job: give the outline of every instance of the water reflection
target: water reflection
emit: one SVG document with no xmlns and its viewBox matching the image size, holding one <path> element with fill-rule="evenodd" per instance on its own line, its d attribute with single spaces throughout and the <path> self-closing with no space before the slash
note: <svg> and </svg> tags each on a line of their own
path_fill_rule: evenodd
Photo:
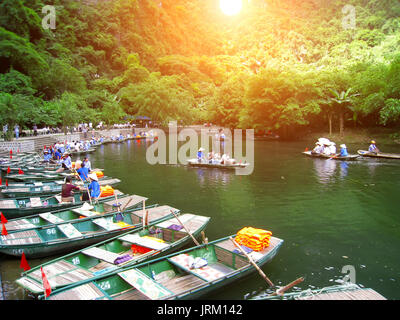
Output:
<svg viewBox="0 0 400 320">
<path fill-rule="evenodd" d="M 337 161 L 328 159 L 329 160 L 321 159 L 314 159 L 314 168 L 317 175 L 321 183 L 326 184 L 330 182 L 335 173 L 337 165 Z"/>
<path fill-rule="evenodd" d="M 343 180 L 348 174 L 348 168 L 349 166 L 347 162 L 345 161 L 341 161 L 340 164 L 340 176 Z"/>
<path fill-rule="evenodd" d="M 235 175 L 234 171 L 230 172 L 225 170 L 209 168 L 203 169 L 205 168 L 190 168 L 190 170 L 196 170 L 197 177 L 198 179 L 199 185 L 203 187 L 210 184 L 210 182 L 213 184 L 220 184 L 225 185 L 229 184 L 232 180 L 232 175 Z"/>
</svg>

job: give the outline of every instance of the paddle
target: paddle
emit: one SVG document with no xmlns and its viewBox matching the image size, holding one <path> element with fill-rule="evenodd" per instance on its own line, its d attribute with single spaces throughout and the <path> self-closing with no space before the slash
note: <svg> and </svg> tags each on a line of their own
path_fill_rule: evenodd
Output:
<svg viewBox="0 0 400 320">
<path fill-rule="evenodd" d="M 171 212 L 182 226 L 191 237 L 196 245 L 199 246 L 201 245 L 199 243 L 195 238 L 186 227 L 180 220 L 177 215 L 172 211 L 174 210 L 170 210 Z"/>
<path fill-rule="evenodd" d="M 208 243 L 208 239 L 209 238 L 205 237 L 205 232 L 203 231 L 201 231 L 202 239 L 203 239 L 203 243 L 207 245 Z"/>
<path fill-rule="evenodd" d="M 278 295 L 281 296 L 284 294 L 285 290 L 286 291 L 293 287 L 299 283 L 300 283 L 305 280 L 304 279 L 302 276 L 301 278 L 299 278 L 285 286 L 277 290 L 273 293 L 269 295 L 272 296 Z"/>
<path fill-rule="evenodd" d="M 328 160 L 330 160 L 334 158 L 336 158 L 341 154 L 335 154 L 335 155 L 327 159 Z"/>
<path fill-rule="evenodd" d="M 246 256 L 249 261 L 256 269 L 262 277 L 267 282 L 270 287 L 274 287 L 274 285 L 271 281 L 259 267 L 253 260 L 241 247 L 236 241 L 231 238 L 233 237 L 229 237 L 229 238 L 238 249 Z"/>
</svg>

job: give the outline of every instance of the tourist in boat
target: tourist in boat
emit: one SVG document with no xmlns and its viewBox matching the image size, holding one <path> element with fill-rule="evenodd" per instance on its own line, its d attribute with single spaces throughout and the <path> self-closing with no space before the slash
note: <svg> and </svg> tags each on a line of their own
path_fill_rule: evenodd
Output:
<svg viewBox="0 0 400 320">
<path fill-rule="evenodd" d="M 61 198 L 63 203 L 64 202 L 74 202 L 73 191 L 74 190 L 80 191 L 81 189 L 73 184 L 72 183 L 72 178 L 68 176 L 67 178 L 66 176 L 65 182 L 62 187 Z"/>
<path fill-rule="evenodd" d="M 85 162 L 80 161 L 78 160 L 75 165 L 77 170 L 76 170 L 82 180 L 82 181 L 86 182 L 85 181 L 89 180 L 89 172 L 90 170 L 85 166 Z"/>
<path fill-rule="evenodd" d="M 52 156 L 49 150 L 45 149 L 47 150 L 44 150 L 44 160 L 45 162 L 49 162 L 51 160 Z"/>
<path fill-rule="evenodd" d="M 84 166 L 90 171 L 88 172 L 92 171 L 91 164 L 91 163 L 87 156 L 86 156 L 83 161 Z"/>
<path fill-rule="evenodd" d="M 200 148 L 198 151 L 197 156 L 199 164 L 201 162 L 204 155 L 203 150 L 204 152 L 204 148 Z"/>
<path fill-rule="evenodd" d="M 319 142 L 316 142 L 316 146 L 315 147 L 311 152 L 313 154 L 322 154 L 324 149 L 323 145 Z"/>
<path fill-rule="evenodd" d="M 71 158 L 67 152 L 65 153 L 64 154 L 61 163 L 61 168 L 60 168 L 56 171 L 57 173 L 62 172 L 65 170 L 71 170 L 72 166 L 72 162 Z"/>
<path fill-rule="evenodd" d="M 348 153 L 347 148 L 345 144 L 341 144 L 340 147 L 340 152 L 339 156 L 342 157 L 347 157 L 348 155 Z"/>
<path fill-rule="evenodd" d="M 329 150 L 331 155 L 335 155 L 336 153 L 336 144 L 333 142 L 331 142 L 329 146 Z"/>
<path fill-rule="evenodd" d="M 373 140 L 372 140 L 368 150 L 370 153 L 374 153 L 376 154 L 380 152 L 380 151 L 376 145 L 376 142 Z"/>
</svg>

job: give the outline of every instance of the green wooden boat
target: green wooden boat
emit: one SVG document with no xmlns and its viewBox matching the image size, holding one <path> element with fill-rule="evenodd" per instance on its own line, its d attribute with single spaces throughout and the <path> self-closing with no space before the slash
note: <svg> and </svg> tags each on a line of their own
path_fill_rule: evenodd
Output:
<svg viewBox="0 0 400 320">
<path fill-rule="evenodd" d="M 4 176 L 4 179 L 11 181 L 25 182 L 38 181 L 51 181 L 63 179 L 68 175 L 70 175 L 71 174 L 63 173 L 51 173 L 34 172 L 27 174 L 28 173 L 20 174 L 9 174 Z"/>
<path fill-rule="evenodd" d="M 38 258 L 51 256 L 57 254 L 69 252 L 83 248 L 108 239 L 134 229 L 141 227 L 143 224 L 143 216 L 148 215 L 148 223 L 160 222 L 172 217 L 171 207 L 159 209 L 155 208 L 136 210 L 129 210 L 124 212 L 117 217 L 113 215 L 104 216 L 95 216 L 68 223 L 64 223 L 41 228 L 11 233 L 1 237 L 0 244 L 0 252 L 4 254 L 19 257 L 24 253 L 27 258 Z"/>
<path fill-rule="evenodd" d="M 16 283 L 36 296 L 44 292 L 40 268 L 43 268 L 52 290 L 59 289 L 69 285 L 76 284 L 82 280 L 87 281 L 93 279 L 99 275 L 103 276 L 113 271 L 135 265 L 147 260 L 152 259 L 156 256 L 161 256 L 183 247 L 192 241 L 191 237 L 185 229 L 177 230 L 169 228 L 180 224 L 174 217 L 163 222 L 150 225 L 150 226 L 131 231 L 64 256 L 50 261 L 35 267 L 23 273 L 21 278 L 17 279 Z M 210 218 L 208 217 L 190 214 L 181 214 L 179 219 L 193 236 L 197 238 L 206 227 L 209 222 Z"/>
<path fill-rule="evenodd" d="M 360 157 L 358 154 L 350 154 L 347 156 L 340 156 L 320 154 L 311 153 L 311 151 L 303 151 L 305 152 L 301 152 L 305 155 L 314 158 L 326 159 L 338 160 L 347 161 L 358 160 L 356 159 Z"/>
<path fill-rule="evenodd" d="M 281 295 L 261 294 L 250 299 L 252 300 L 386 300 L 386 298 L 381 295 L 373 290 L 369 288 L 362 288 L 356 284 L 350 283 L 346 283 L 341 285 L 331 286 L 320 289 L 312 290 L 310 289 L 297 292 L 286 293 Z"/>
<path fill-rule="evenodd" d="M 69 223 L 78 219 L 85 219 L 83 217 L 102 216 L 119 211 L 117 205 L 122 209 L 127 210 L 139 205 L 145 206 L 142 203 L 143 197 L 132 195 L 128 195 L 121 198 L 109 197 L 107 201 L 90 204 L 86 202 L 80 207 L 70 208 L 66 210 L 60 210 L 36 214 L 20 218 L 12 219 L 8 220 L 8 222 L 4 224 L 8 233 L 23 231 L 40 228 L 47 227 L 51 225 L 55 225 L 61 223 Z"/>
<path fill-rule="evenodd" d="M 62 187 L 65 181 L 55 180 L 57 181 L 43 182 L 22 183 L 12 184 L 7 187 L 1 186 L 4 188 L 0 188 L 0 193 L 3 197 L 10 198 L 30 197 L 35 196 L 49 196 L 53 194 L 61 193 Z M 98 181 L 100 186 L 107 186 L 105 185 L 113 186 L 121 182 L 119 179 L 113 178 L 108 178 L 104 179 L 101 179 Z M 82 186 L 84 184 L 80 182 L 74 182 L 74 184 Z"/>
<path fill-rule="evenodd" d="M 384 153 L 378 152 L 380 153 L 372 153 L 368 151 L 364 150 L 358 150 L 358 154 L 363 157 L 383 158 L 388 159 L 400 159 L 400 154 Z"/>
<path fill-rule="evenodd" d="M 13 198 L 0 200 L 0 210 L 7 219 L 12 219 L 40 213 L 82 206 L 84 203 L 81 199 L 81 193 L 77 193 L 73 196 L 74 198 L 74 202 L 61 202 L 61 196 L 59 195 L 37 197 L 23 198 Z M 114 192 L 118 197 L 122 197 L 126 196 L 116 189 Z M 107 201 L 109 198 L 114 197 L 114 195 L 109 197 L 99 198 L 98 201 L 101 202 Z"/>
<path fill-rule="evenodd" d="M 213 291 L 219 289 L 248 275 L 256 270 L 244 255 L 236 253 L 236 249 L 228 236 L 221 239 L 160 258 L 112 272 L 106 275 L 99 276 L 92 280 L 88 280 L 53 291 L 47 299 L 54 300 L 162 300 L 187 299 L 196 299 Z M 276 255 L 284 241 L 271 236 L 270 246 L 259 252 L 249 253 L 258 266 L 266 264 Z M 193 258 L 204 258 L 207 262 L 207 266 L 201 268 L 189 269 L 189 260 Z"/>
</svg>

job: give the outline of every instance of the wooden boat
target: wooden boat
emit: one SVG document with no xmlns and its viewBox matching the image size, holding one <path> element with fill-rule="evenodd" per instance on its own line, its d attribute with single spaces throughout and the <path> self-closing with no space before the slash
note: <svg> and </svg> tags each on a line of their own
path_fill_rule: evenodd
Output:
<svg viewBox="0 0 400 320">
<path fill-rule="evenodd" d="M 80 199 L 82 193 L 77 193 L 73 195 L 74 199 L 74 202 L 61 202 L 61 195 L 55 195 L 47 197 L 45 196 L 40 197 L 22 198 L 12 198 L 8 199 L 0 200 L 0 210 L 7 219 L 12 219 L 26 216 L 34 214 L 58 210 L 77 207 L 81 206 L 85 203 Z M 127 196 L 116 190 L 113 192 L 119 197 Z M 103 202 L 114 196 L 99 198 L 98 201 Z"/>
<path fill-rule="evenodd" d="M 238 280 L 252 273 L 255 269 L 246 257 L 236 252 L 236 248 L 227 236 L 221 239 L 160 258 L 112 272 L 106 275 L 97 277 L 93 280 L 84 281 L 55 291 L 46 299 L 55 300 L 161 300 L 186 299 L 196 299 L 214 290 L 218 289 Z M 259 252 L 251 252 L 251 257 L 259 267 L 271 260 L 278 252 L 282 244 L 283 240 L 271 236 L 269 247 Z M 198 257 L 207 260 L 207 266 L 190 270 L 188 263 L 190 258 Z"/>
<path fill-rule="evenodd" d="M 301 153 L 305 154 L 307 156 L 315 158 L 328 159 L 336 160 L 349 161 L 355 160 L 360 157 L 359 156 L 358 154 L 350 154 L 347 156 L 342 157 L 340 156 L 331 156 L 323 154 L 314 154 L 310 152 L 312 151 L 305 151 Z"/>
<path fill-rule="evenodd" d="M 26 257 L 35 258 L 45 257 L 66 252 L 71 252 L 111 238 L 131 230 L 143 226 L 143 217 L 150 223 L 160 222 L 172 217 L 171 207 L 165 208 L 155 207 L 155 208 L 127 211 L 119 215 L 118 221 L 114 215 L 94 217 L 95 216 L 69 223 L 60 224 L 43 228 L 11 233 L 0 238 L 0 252 L 9 255 L 19 257 L 24 253 Z"/>
<path fill-rule="evenodd" d="M 128 195 L 121 198 L 109 197 L 107 201 L 99 202 L 93 202 L 92 205 L 86 202 L 81 207 L 69 208 L 65 210 L 60 210 L 32 215 L 8 220 L 4 225 L 8 233 L 23 231 L 41 228 L 62 223 L 70 223 L 78 219 L 84 219 L 85 217 L 100 216 L 104 216 L 108 214 L 117 212 L 119 208 L 124 210 L 128 210 L 142 204 L 142 197 L 134 195 Z"/>
<path fill-rule="evenodd" d="M 17 279 L 16 283 L 29 291 L 34 295 L 38 295 L 44 293 L 40 268 L 42 267 L 47 276 L 50 285 L 53 290 L 62 288 L 66 286 L 93 279 L 97 276 L 102 275 L 131 266 L 155 257 L 167 254 L 182 247 L 192 240 L 190 236 L 185 229 L 175 230 L 170 228 L 180 225 L 174 217 L 165 221 L 136 229 L 64 256 L 50 261 L 29 270 L 23 273 L 21 278 Z M 206 227 L 209 222 L 210 218 L 202 216 L 190 214 L 181 214 L 179 219 L 193 236 L 197 238 Z M 156 208 L 158 210 L 171 209 L 167 206 Z"/>
<path fill-rule="evenodd" d="M 363 157 L 370 157 L 379 158 L 396 159 L 400 159 L 400 154 L 382 153 L 381 152 L 377 153 L 372 153 L 368 151 L 364 150 L 358 150 L 358 154 Z"/>
<path fill-rule="evenodd" d="M 375 291 L 369 288 L 362 288 L 355 284 L 349 283 L 347 284 L 339 285 L 322 288 L 323 289 L 311 290 L 309 289 L 298 292 L 286 293 L 280 296 L 276 295 L 264 295 L 256 296 L 250 300 L 385 300 L 387 299 Z"/>
<path fill-rule="evenodd" d="M 72 155 L 76 155 L 90 153 L 94 152 L 97 149 L 95 148 L 90 148 L 86 150 L 82 150 L 76 151 L 77 150 L 71 151 L 69 151 L 69 154 Z"/>
<path fill-rule="evenodd" d="M 53 194 L 61 193 L 64 181 L 56 180 L 57 181 L 43 182 L 37 182 L 16 184 L 12 184 L 7 187 L 0 188 L 0 193 L 3 197 L 10 198 L 16 198 L 38 196 L 49 196 Z M 113 186 L 121 182 L 119 179 L 111 178 L 107 178 L 105 179 L 101 179 L 98 181 L 100 186 Z M 76 182 L 73 184 L 82 186 L 84 184 L 80 182 Z"/>
<path fill-rule="evenodd" d="M 198 159 L 189 159 L 187 162 L 188 165 L 192 167 L 202 167 L 209 168 L 228 169 L 246 168 L 249 164 L 250 163 L 240 163 L 230 164 L 210 163 L 206 162 L 206 160 L 199 162 Z"/>
<path fill-rule="evenodd" d="M 28 173 L 20 174 L 9 174 L 4 176 L 4 179 L 11 181 L 27 182 L 32 181 L 51 181 L 63 179 L 70 174 L 62 173 L 49 173 L 34 172 L 27 174 Z"/>
</svg>

